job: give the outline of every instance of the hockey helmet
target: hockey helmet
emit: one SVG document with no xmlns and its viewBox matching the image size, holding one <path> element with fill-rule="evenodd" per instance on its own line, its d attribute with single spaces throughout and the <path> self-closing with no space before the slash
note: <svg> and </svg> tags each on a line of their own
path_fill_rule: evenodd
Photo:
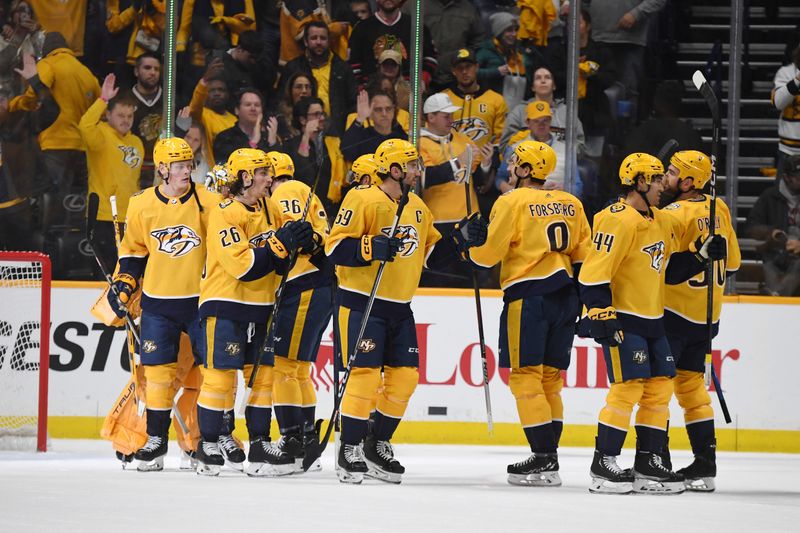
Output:
<svg viewBox="0 0 800 533">
<path fill-rule="evenodd" d="M 620 182 L 624 186 L 634 186 L 639 175 L 643 176 L 647 184 L 650 184 L 654 178 L 661 178 L 664 174 L 664 167 L 662 163 L 659 159 L 652 155 L 640 152 L 636 152 L 627 156 L 622 162 L 619 171 Z"/>
<path fill-rule="evenodd" d="M 260 168 L 267 168 L 272 175 L 274 176 L 273 167 L 266 153 L 258 149 L 246 148 L 238 149 L 231 153 L 226 165 L 228 170 L 228 185 L 232 194 L 238 194 L 244 188 L 241 176 L 242 171 L 246 172 L 252 179 L 255 171 Z"/>
<path fill-rule="evenodd" d="M 710 158 L 702 152 L 694 150 L 687 150 L 674 153 L 669 163 L 679 170 L 679 180 L 692 178 L 695 190 L 702 190 L 711 177 L 712 171 L 712 166 Z"/>
<path fill-rule="evenodd" d="M 530 177 L 535 179 L 544 181 L 552 173 L 556 166 L 557 160 L 556 154 L 552 147 L 544 143 L 536 141 L 522 141 L 515 147 L 509 162 L 515 165 L 528 165 L 531 170 Z"/>
<path fill-rule="evenodd" d="M 423 165 L 418 152 L 414 145 L 405 140 L 399 139 L 390 139 L 381 143 L 375 152 L 374 157 L 378 172 L 382 174 L 389 174 L 392 165 L 398 165 L 404 173 L 416 165 L 418 170 L 423 171 Z"/>
<path fill-rule="evenodd" d="M 368 177 L 366 184 L 376 183 L 378 167 L 374 158 L 374 154 L 364 154 L 356 159 L 353 163 L 350 170 L 347 175 L 346 182 L 349 184 L 354 183 L 359 184 L 364 177 Z"/>
<path fill-rule="evenodd" d="M 276 151 L 267 152 L 267 155 L 275 172 L 275 176 L 280 178 L 293 179 L 294 176 L 295 166 L 291 157 L 287 154 Z"/>
<path fill-rule="evenodd" d="M 156 167 L 159 167 L 162 163 L 169 168 L 170 164 L 174 162 L 185 161 L 193 161 L 194 157 L 193 150 L 184 139 L 176 137 L 172 137 L 158 140 L 155 145 L 153 151 L 153 161 Z"/>
</svg>

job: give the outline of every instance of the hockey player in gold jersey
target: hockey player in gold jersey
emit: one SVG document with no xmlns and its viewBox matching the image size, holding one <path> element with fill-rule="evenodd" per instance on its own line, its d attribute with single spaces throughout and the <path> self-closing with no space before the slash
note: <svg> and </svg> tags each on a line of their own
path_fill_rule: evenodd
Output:
<svg viewBox="0 0 800 533">
<path fill-rule="evenodd" d="M 515 188 L 498 198 L 492 210 L 485 244 L 468 248 L 471 263 L 487 269 L 502 261 L 500 278 L 504 296 L 504 307 L 500 318 L 499 351 L 500 366 L 511 369 L 509 387 L 516 400 L 521 423 L 532 452 L 531 456 L 525 460 L 508 466 L 508 481 L 513 484 L 539 486 L 560 486 L 557 449 L 563 423 L 563 405 L 560 394 L 563 383 L 561 371 L 568 369 L 579 306 L 574 278 L 588 251 L 591 233 L 581 202 L 568 192 L 543 189 L 546 178 L 556 165 L 556 154 L 548 145 L 534 141 L 524 141 L 516 146 L 510 161 L 510 184 Z M 469 224 L 480 224 L 480 219 L 473 219 Z M 468 246 L 477 244 L 470 240 Z"/>
<path fill-rule="evenodd" d="M 176 376 L 176 366 L 181 330 L 189 334 L 196 355 L 200 336 L 197 308 L 200 278 L 206 256 L 206 230 L 210 208 L 220 199 L 217 195 L 191 181 L 193 153 L 188 144 L 180 137 L 159 140 L 154 147 L 154 162 L 163 183 L 146 189 L 131 197 L 128 207 L 125 235 L 120 246 L 118 268 L 114 283 L 123 301 L 119 301 L 110 291 L 109 302 L 119 317 L 124 315 L 124 305 L 136 289 L 142 275 L 141 358 L 146 381 L 147 442 L 134 456 L 140 461 L 138 469 L 144 471 L 163 469 L 163 458 L 167 451 L 168 432 L 174 392 L 172 384 Z"/>
<path fill-rule="evenodd" d="M 441 234 L 433 226 L 433 214 L 417 195 L 410 191 L 395 235 L 389 235 L 403 188 L 412 187 L 420 177 L 422 166 L 416 147 L 406 141 L 392 139 L 381 144 L 375 154 L 380 184 L 360 186 L 349 192 L 342 203 L 326 244 L 326 254 L 336 264 L 339 287 L 335 312 L 343 354 L 353 354 L 363 314 L 380 262 L 387 262 L 356 358 L 342 402 L 342 432 L 337 464 L 337 474 L 343 483 L 360 483 L 364 474 L 398 484 L 405 470 L 394 457 L 390 441 L 403 415 L 418 381 L 419 356 L 415 325 L 410 301 L 418 285 L 423 266 Z M 368 421 L 373 404 L 377 407 L 374 424 L 368 431 Z M 381 368 L 384 374 L 381 387 Z"/>
<path fill-rule="evenodd" d="M 272 400 L 273 354 L 266 351 L 266 324 L 274 303 L 279 274 L 289 267 L 289 254 L 296 248 L 310 246 L 312 230 L 307 222 L 291 222 L 282 227 L 283 218 L 268 196 L 275 170 L 264 152 L 250 148 L 233 151 L 228 161 L 228 187 L 232 196 L 212 209 L 209 221 L 209 238 L 205 274 L 200 284 L 199 312 L 203 337 L 201 352 L 204 369 L 204 381 L 198 401 L 198 416 L 202 439 L 198 449 L 198 474 L 217 475 L 224 461 L 219 449 L 218 442 L 223 423 L 223 413 L 233 408 L 237 370 L 244 370 L 245 381 L 249 381 L 256 359 L 260 357 L 260 367 L 247 403 L 245 415 L 250 441 L 248 475 L 258 476 L 290 474 L 294 469 L 294 458 L 282 452 L 269 441 Z"/>
<path fill-rule="evenodd" d="M 302 461 L 305 445 L 317 437 L 314 429 L 316 394 L 310 375 L 312 365 L 316 360 L 322 337 L 332 315 L 332 289 L 333 269 L 329 267 L 324 251 L 324 243 L 329 234 L 329 223 L 322 203 L 316 195 L 312 195 L 308 209 L 307 218 L 313 229 L 314 244 L 300 256 L 290 272 L 282 296 L 281 306 L 275 318 L 275 351 L 273 397 L 274 408 L 281 435 L 279 449 L 296 459 L 296 471 L 302 472 Z M 271 198 L 277 206 L 283 220 L 301 220 L 309 199 L 310 187 L 294 177 L 295 167 L 290 155 L 278 152 L 268 152 L 275 174 L 271 188 Z"/>
<path fill-rule="evenodd" d="M 720 239 L 698 238 L 687 251 L 681 251 L 681 229 L 674 217 L 655 208 L 663 188 L 663 163 L 649 154 L 635 153 L 624 158 L 619 171 L 623 198 L 597 214 L 594 220 L 592 243 L 579 275 L 581 298 L 587 310 L 582 325 L 582 332 L 602 345 L 611 384 L 605 406 L 600 413 L 594 458 L 591 467 L 591 492 L 624 494 L 631 492 L 674 494 L 684 492 L 683 476 L 675 473 L 661 460 L 667 438 L 668 405 L 673 392 L 675 362 L 666 337 L 663 323 L 665 283 L 680 283 L 701 272 L 708 258 L 717 259 L 724 255 L 724 242 Z M 626 436 L 633 407 L 639 405 L 636 416 L 637 449 L 633 470 L 622 470 L 616 462 Z"/>
<path fill-rule="evenodd" d="M 704 271 L 695 277 L 680 284 L 666 286 L 665 301 L 665 324 L 667 337 L 676 364 L 675 395 L 684 411 L 686 428 L 695 458 L 692 464 L 677 471 L 684 476 L 687 490 L 713 491 L 716 472 L 714 415 L 703 377 L 708 340 L 706 317 L 708 289 L 706 275 Z M 701 152 L 691 150 L 674 153 L 665 176 L 665 190 L 662 196 L 662 204 L 668 204 L 663 209 L 679 220 L 682 228 L 681 248 L 687 248 L 700 237 L 708 234 L 710 227 L 710 197 L 702 192 L 711 177 L 712 165 L 710 158 Z M 741 265 L 741 252 L 727 205 L 717 198 L 715 231 L 727 244 L 726 260 L 715 262 L 715 272 L 712 322 L 714 336 L 717 332 L 726 276 L 736 272 Z"/>
</svg>

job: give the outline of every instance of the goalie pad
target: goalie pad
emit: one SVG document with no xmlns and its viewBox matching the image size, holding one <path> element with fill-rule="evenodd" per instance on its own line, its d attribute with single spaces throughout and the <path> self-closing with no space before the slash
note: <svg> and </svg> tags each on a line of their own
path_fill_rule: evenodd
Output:
<svg viewBox="0 0 800 533">
<path fill-rule="evenodd" d="M 100 434 L 101 438 L 111 441 L 114 450 L 126 455 L 132 454 L 143 446 L 147 440 L 146 423 L 146 416 L 139 416 L 135 398 L 138 393 L 143 397 L 143 392 L 138 384 L 144 382 L 143 372 L 140 366 L 136 379 L 129 379 L 104 421 Z"/>
</svg>

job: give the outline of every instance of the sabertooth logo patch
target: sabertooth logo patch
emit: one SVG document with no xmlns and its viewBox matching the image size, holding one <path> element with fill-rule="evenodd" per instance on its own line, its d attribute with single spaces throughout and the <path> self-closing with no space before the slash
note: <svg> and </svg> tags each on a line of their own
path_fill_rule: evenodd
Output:
<svg viewBox="0 0 800 533">
<path fill-rule="evenodd" d="M 398 255 L 402 257 L 409 257 L 418 249 L 420 240 L 417 229 L 411 225 L 399 225 L 396 230 L 395 235 L 401 242 L 401 247 Z M 382 228 L 381 232 L 388 237 L 391 230 L 391 226 L 386 228 Z"/>
<path fill-rule="evenodd" d="M 226 354 L 227 353 L 232 357 L 238 356 L 241 352 L 241 348 L 239 342 L 227 342 L 225 350 Z"/>
<path fill-rule="evenodd" d="M 659 241 L 651 245 L 643 248 L 642 251 L 646 253 L 650 256 L 651 268 L 660 273 L 663 266 L 665 251 L 665 245 L 664 241 Z"/>
<path fill-rule="evenodd" d="M 142 343 L 142 350 L 146 353 L 150 353 L 154 352 L 157 348 L 157 345 L 154 341 L 150 340 L 144 340 Z"/>
<path fill-rule="evenodd" d="M 479 117 L 467 117 L 453 122 L 452 128 L 467 136 L 474 141 L 481 139 L 489 135 L 489 126 L 484 120 Z"/>
<path fill-rule="evenodd" d="M 368 353 L 374 350 L 377 346 L 375 342 L 371 339 L 362 339 L 358 346 L 358 350 L 364 353 Z"/>
<path fill-rule="evenodd" d="M 253 237 L 249 241 L 249 243 L 252 248 L 261 248 L 266 246 L 267 241 L 274 233 L 273 229 L 269 231 L 261 233 Z"/>
<path fill-rule="evenodd" d="M 647 360 L 647 355 L 645 351 L 641 350 L 637 350 L 633 352 L 632 360 L 637 364 L 644 364 Z"/>
<path fill-rule="evenodd" d="M 157 229 L 151 232 L 151 236 L 157 240 L 158 244 L 158 250 L 167 254 L 174 258 L 184 256 L 194 249 L 200 246 L 201 240 L 194 230 L 185 225 L 178 225 L 159 229 Z"/>
</svg>

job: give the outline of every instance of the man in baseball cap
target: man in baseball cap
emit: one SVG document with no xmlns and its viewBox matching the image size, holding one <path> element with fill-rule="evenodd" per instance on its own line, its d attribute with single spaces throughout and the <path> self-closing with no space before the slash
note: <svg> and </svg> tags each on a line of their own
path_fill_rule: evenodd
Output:
<svg viewBox="0 0 800 533">
<path fill-rule="evenodd" d="M 426 121 L 431 119 L 426 115 L 440 113 L 451 114 L 461 108 L 453 104 L 451 99 L 446 93 L 436 93 L 425 100 L 423 107 L 423 112 L 426 116 Z M 450 122 L 452 122 L 452 117 L 450 117 Z M 450 124 L 447 127 L 449 131 Z"/>
</svg>

